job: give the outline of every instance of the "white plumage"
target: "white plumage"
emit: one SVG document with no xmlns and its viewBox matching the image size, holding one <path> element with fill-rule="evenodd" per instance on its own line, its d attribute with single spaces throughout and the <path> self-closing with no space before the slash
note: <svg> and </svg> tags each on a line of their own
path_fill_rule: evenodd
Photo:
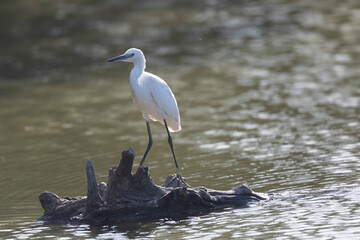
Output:
<svg viewBox="0 0 360 240">
<path fill-rule="evenodd" d="M 155 121 L 158 121 L 164 124 L 164 118 L 167 122 L 169 131 L 176 132 L 181 130 L 179 110 L 177 104 L 175 97 L 171 90 L 165 81 L 155 75 L 144 71 L 138 79 L 131 76 L 130 74 L 130 83 L 133 99 L 135 104 L 139 108 L 143 115 L 144 119 L 151 119 Z"/>
</svg>

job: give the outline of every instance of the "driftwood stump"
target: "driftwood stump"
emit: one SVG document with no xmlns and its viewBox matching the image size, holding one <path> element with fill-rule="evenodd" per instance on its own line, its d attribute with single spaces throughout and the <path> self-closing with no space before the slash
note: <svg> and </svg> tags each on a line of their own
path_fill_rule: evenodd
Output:
<svg viewBox="0 0 360 240">
<path fill-rule="evenodd" d="M 130 147 L 129 149 L 123 149 L 122 158 L 118 166 L 113 167 L 109 171 L 108 183 L 103 183 L 97 184 L 94 169 L 90 160 L 88 160 L 86 168 L 87 176 L 87 197 L 60 198 L 56 194 L 49 192 L 43 192 L 39 197 L 42 206 L 45 211 L 43 216 L 37 220 L 53 223 L 72 223 L 77 224 L 82 223 L 97 224 L 102 225 L 125 221 L 144 219 L 175 218 L 198 214 L 227 207 L 241 207 L 267 199 L 267 197 L 254 193 L 251 189 L 246 186 L 241 186 L 229 191 L 219 191 L 207 189 L 204 187 L 198 187 L 194 188 L 185 186 L 176 175 L 169 175 L 162 186 L 158 186 L 154 184 L 148 172 L 148 168 L 142 166 L 138 168 L 135 174 L 131 174 L 135 153 Z"/>
</svg>

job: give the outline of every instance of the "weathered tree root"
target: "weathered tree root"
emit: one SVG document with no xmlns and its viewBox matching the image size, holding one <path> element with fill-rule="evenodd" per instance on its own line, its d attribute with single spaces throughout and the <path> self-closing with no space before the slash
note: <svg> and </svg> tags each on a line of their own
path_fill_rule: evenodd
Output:
<svg viewBox="0 0 360 240">
<path fill-rule="evenodd" d="M 114 167 L 109 170 L 108 184 L 104 183 L 97 184 L 94 169 L 90 160 L 88 160 L 86 169 L 87 175 L 87 197 L 59 198 L 56 194 L 49 192 L 43 192 L 39 197 L 42 206 L 45 211 L 43 216 L 37 220 L 41 221 L 55 223 L 72 223 L 76 224 L 83 223 L 98 224 L 100 225 L 124 221 L 144 219 L 173 218 L 197 214 L 204 212 L 227 207 L 239 207 L 264 200 L 268 198 L 255 193 L 246 186 L 241 186 L 229 191 L 220 191 L 212 190 L 201 187 L 194 188 L 188 187 L 178 179 L 176 175 L 169 175 L 162 186 L 158 186 L 154 184 L 148 172 L 148 168 L 140 166 L 135 174 L 131 174 L 135 153 L 130 147 L 129 149 L 123 149 L 122 158 L 119 165 Z"/>
</svg>

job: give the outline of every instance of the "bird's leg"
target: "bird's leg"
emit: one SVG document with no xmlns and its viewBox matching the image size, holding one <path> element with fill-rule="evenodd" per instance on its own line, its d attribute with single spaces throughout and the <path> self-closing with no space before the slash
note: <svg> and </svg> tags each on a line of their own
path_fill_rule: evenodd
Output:
<svg viewBox="0 0 360 240">
<path fill-rule="evenodd" d="M 168 137 L 168 142 L 170 146 L 173 156 L 175 163 L 175 165 L 178 171 L 178 175 L 180 179 L 186 186 L 190 187 L 191 186 L 187 184 L 183 179 L 179 168 L 178 165 L 174 151 L 172 140 L 170 133 L 168 129 L 167 123 L 165 119 L 164 118 L 164 123 L 167 131 Z"/>
<path fill-rule="evenodd" d="M 146 120 L 147 129 L 148 133 L 149 140 L 147 148 L 140 163 L 139 167 L 142 166 L 145 160 L 147 155 L 151 148 L 153 143 L 150 127 L 149 120 Z"/>
</svg>

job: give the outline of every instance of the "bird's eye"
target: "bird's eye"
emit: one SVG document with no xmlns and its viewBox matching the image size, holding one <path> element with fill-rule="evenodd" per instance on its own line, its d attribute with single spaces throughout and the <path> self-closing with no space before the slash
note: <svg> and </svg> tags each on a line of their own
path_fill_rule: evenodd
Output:
<svg viewBox="0 0 360 240">
<path fill-rule="evenodd" d="M 133 57 L 134 55 L 134 53 L 133 53 L 129 56 Z"/>
</svg>

